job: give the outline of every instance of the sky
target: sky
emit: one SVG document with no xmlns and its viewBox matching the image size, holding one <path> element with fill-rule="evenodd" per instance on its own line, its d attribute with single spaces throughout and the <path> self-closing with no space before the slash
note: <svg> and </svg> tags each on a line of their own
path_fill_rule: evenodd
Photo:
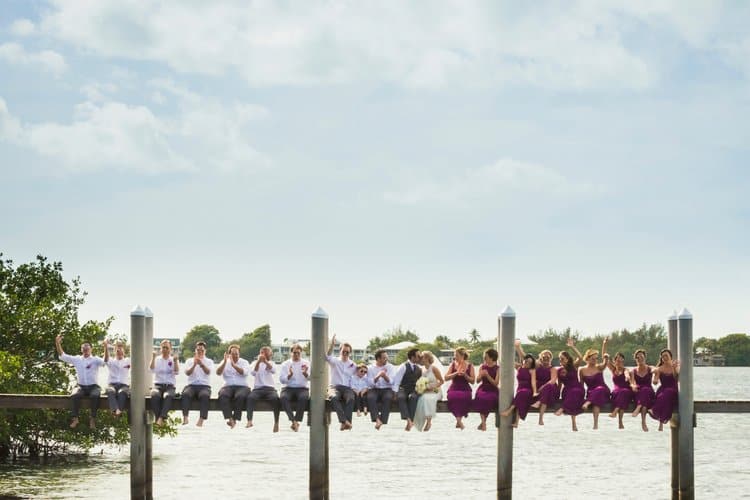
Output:
<svg viewBox="0 0 750 500">
<path fill-rule="evenodd" d="M 750 331 L 750 154 L 750 4 L 738 1 L 482 2 L 363 2 L 3 1 L 0 16 L 0 251 L 18 265 L 41 254 L 64 265 L 66 277 L 80 276 L 88 295 L 81 320 L 115 317 L 113 332 L 129 332 L 129 311 L 138 303 L 154 310 L 156 337 L 182 337 L 194 324 L 214 324 L 226 341 L 269 322 L 274 340 L 310 337 L 311 313 L 321 306 L 330 316 L 330 333 L 357 346 L 400 325 L 428 341 L 439 335 L 462 339 L 474 327 L 485 340 L 497 335 L 497 315 L 509 304 L 516 312 L 519 338 L 549 328 L 578 330 L 585 336 L 660 322 L 684 306 L 693 314 L 695 338 Z"/>
</svg>

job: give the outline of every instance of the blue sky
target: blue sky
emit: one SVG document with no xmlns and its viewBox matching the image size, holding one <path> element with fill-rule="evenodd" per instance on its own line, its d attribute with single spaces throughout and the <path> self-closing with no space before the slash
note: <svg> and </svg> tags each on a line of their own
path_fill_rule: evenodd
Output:
<svg viewBox="0 0 750 500">
<path fill-rule="evenodd" d="M 215 324 L 227 340 L 269 322 L 275 339 L 308 336 L 311 312 L 321 305 L 331 316 L 331 331 L 357 345 L 399 324 L 430 340 L 440 333 L 459 338 L 475 327 L 486 338 L 496 335 L 497 314 L 509 303 L 517 312 L 519 334 L 569 326 L 587 335 L 663 321 L 672 310 L 687 307 L 694 314 L 696 337 L 750 331 L 749 171 L 750 117 L 750 6 L 743 2 L 539 2 L 530 7 L 512 2 L 160 2 L 5 2 L 0 14 L 0 249 L 19 264 L 39 253 L 63 262 L 70 276 L 80 275 L 90 294 L 82 318 L 116 317 L 114 331 L 127 331 L 129 309 L 138 302 L 154 309 L 159 336 L 180 336 L 198 322 Z"/>
</svg>

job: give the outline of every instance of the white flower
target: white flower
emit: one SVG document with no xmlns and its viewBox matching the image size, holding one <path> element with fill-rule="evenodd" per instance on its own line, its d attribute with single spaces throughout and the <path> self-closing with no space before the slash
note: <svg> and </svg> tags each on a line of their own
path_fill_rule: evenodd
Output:
<svg viewBox="0 0 750 500">
<path fill-rule="evenodd" d="M 429 380 L 425 377 L 420 377 L 417 381 L 415 387 L 415 391 L 419 394 L 423 394 L 427 389 L 429 384 Z"/>
</svg>

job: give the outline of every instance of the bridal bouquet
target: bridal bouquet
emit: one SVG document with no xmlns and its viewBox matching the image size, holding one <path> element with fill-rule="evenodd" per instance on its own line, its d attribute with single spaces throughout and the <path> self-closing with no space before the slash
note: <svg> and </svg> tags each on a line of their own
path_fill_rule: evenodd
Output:
<svg viewBox="0 0 750 500">
<path fill-rule="evenodd" d="M 418 394 L 422 394 L 426 392 L 428 390 L 429 380 L 425 377 L 420 377 L 416 382 L 415 390 Z"/>
</svg>

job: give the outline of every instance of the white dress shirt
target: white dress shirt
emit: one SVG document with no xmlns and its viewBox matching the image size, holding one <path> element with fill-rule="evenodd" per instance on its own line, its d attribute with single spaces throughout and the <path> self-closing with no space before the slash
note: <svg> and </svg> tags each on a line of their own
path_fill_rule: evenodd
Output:
<svg viewBox="0 0 750 500">
<path fill-rule="evenodd" d="M 243 372 L 241 375 L 233 366 L 230 357 L 227 361 L 222 374 L 226 386 L 239 386 L 248 387 L 248 379 L 251 369 L 250 364 L 247 360 L 240 358 L 238 360 L 235 364 L 241 368 Z"/>
<path fill-rule="evenodd" d="M 208 370 L 207 374 L 203 368 L 195 363 L 195 359 L 191 358 L 186 361 L 185 374 L 189 371 L 191 367 L 195 366 L 195 368 L 189 376 L 188 374 L 188 381 L 187 385 L 197 385 L 210 386 L 210 374 L 214 365 L 211 359 L 205 357 L 200 359 Z"/>
<path fill-rule="evenodd" d="M 350 381 L 350 385 L 349 385 L 351 389 L 358 393 L 365 389 L 369 389 L 370 387 L 367 375 L 366 374 L 360 377 L 356 374 L 351 377 Z"/>
<path fill-rule="evenodd" d="M 275 383 L 273 375 L 275 374 L 275 367 L 273 362 L 270 363 L 270 367 L 263 362 L 259 363 L 255 360 L 252 364 L 253 371 L 251 373 L 255 380 L 254 383 L 254 388 L 267 387 L 275 388 Z M 257 364 L 258 366 L 258 371 L 254 371 Z"/>
<path fill-rule="evenodd" d="M 335 386 L 340 385 L 345 386 L 349 386 L 349 380 L 353 377 L 357 370 L 357 365 L 351 359 L 344 361 L 339 358 L 331 356 L 327 356 L 327 361 L 330 366 L 330 385 Z"/>
<path fill-rule="evenodd" d="M 378 389 L 390 389 L 396 391 L 398 387 L 393 385 L 395 378 L 396 370 L 393 364 L 387 363 L 385 365 L 379 366 L 375 364 L 371 364 L 368 368 L 368 381 L 371 387 Z M 375 377 L 382 371 L 385 371 L 388 377 L 389 381 L 382 377 L 375 381 Z"/>
<path fill-rule="evenodd" d="M 58 357 L 63 361 L 71 364 L 75 367 L 77 376 L 78 384 L 84 386 L 93 385 L 97 384 L 98 378 L 98 370 L 104 363 L 103 359 L 97 356 L 91 355 L 87 357 L 80 355 L 74 356 L 64 353 Z"/>
<path fill-rule="evenodd" d="M 280 370 L 280 381 L 282 385 L 285 385 L 291 388 L 299 388 L 308 387 L 308 378 L 303 375 L 302 368 L 307 366 L 307 374 L 310 375 L 310 366 L 309 361 L 302 359 L 296 362 L 290 359 L 281 364 Z M 292 372 L 292 377 L 289 377 L 289 370 L 291 366 Z"/>
<path fill-rule="evenodd" d="M 161 356 L 157 356 L 154 361 L 154 368 L 151 370 L 154 375 L 154 384 L 163 384 L 176 385 L 176 378 L 174 370 L 174 361 L 172 357 L 164 358 Z"/>
<path fill-rule="evenodd" d="M 128 377 L 131 366 L 130 358 L 124 358 L 120 359 L 114 358 L 110 358 L 105 363 L 107 366 L 109 371 L 108 384 L 122 384 L 129 385 Z"/>
</svg>

